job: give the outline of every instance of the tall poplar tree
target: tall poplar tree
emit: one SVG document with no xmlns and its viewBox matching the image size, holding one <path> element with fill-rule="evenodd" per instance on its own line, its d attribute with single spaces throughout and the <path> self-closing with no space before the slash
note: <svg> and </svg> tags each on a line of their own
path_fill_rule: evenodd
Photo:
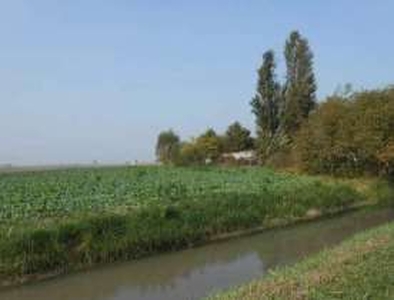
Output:
<svg viewBox="0 0 394 300">
<path fill-rule="evenodd" d="M 258 71 L 258 79 L 255 97 L 251 100 L 252 111 L 256 117 L 257 137 L 256 144 L 259 158 L 262 163 L 272 154 L 276 147 L 275 142 L 280 125 L 280 121 L 282 102 L 280 84 L 277 82 L 275 72 L 276 66 L 274 52 L 270 50 L 263 54 L 263 62 Z"/>
<path fill-rule="evenodd" d="M 280 118 L 279 114 L 280 110 L 280 86 L 276 79 L 275 71 L 276 67 L 274 53 L 271 49 L 263 54 L 263 62 L 258 71 L 258 78 L 256 96 L 251 100 L 252 111 L 255 116 L 258 136 L 270 138 L 274 136 L 279 126 Z"/>
<path fill-rule="evenodd" d="M 317 89 L 315 77 L 313 69 L 313 54 L 309 46 L 307 39 L 302 37 L 298 31 L 293 31 L 286 42 L 284 54 L 285 56 L 287 72 L 286 73 L 286 81 L 283 92 L 284 100 L 283 123 L 283 129 L 287 135 L 291 137 L 299 128 L 301 124 L 309 115 L 311 111 L 316 105 L 316 89 Z"/>
</svg>

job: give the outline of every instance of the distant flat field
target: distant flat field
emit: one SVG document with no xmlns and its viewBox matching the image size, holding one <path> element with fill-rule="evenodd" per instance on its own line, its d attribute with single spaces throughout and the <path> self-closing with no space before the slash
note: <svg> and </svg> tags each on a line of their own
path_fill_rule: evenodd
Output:
<svg viewBox="0 0 394 300">
<path fill-rule="evenodd" d="M 135 163 L 111 164 L 99 164 L 92 163 L 88 164 L 69 164 L 47 165 L 28 165 L 30 166 L 4 165 L 0 166 L 0 173 L 26 172 L 37 171 L 55 170 L 76 169 L 102 168 L 125 167 L 135 165 Z M 155 163 L 136 163 L 140 166 L 146 166 L 155 165 Z"/>
</svg>

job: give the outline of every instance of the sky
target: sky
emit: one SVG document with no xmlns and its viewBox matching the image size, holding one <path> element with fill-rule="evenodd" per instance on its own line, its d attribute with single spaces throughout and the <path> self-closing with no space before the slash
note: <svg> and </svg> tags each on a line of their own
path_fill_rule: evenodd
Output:
<svg viewBox="0 0 394 300">
<path fill-rule="evenodd" d="M 283 80 L 283 45 L 290 31 L 297 29 L 308 39 L 315 56 L 315 70 L 318 83 L 318 98 L 323 99 L 344 83 L 351 83 L 355 89 L 379 88 L 394 83 L 394 0 L 344 0 L 321 1 L 309 0 L 202 0 L 198 1 L 122 0 L 0 0 L 0 164 L 31 165 L 99 162 L 109 164 L 130 161 L 153 161 L 156 137 L 161 130 L 173 128 L 184 140 L 197 135 L 209 127 L 221 132 L 231 123 L 237 120 L 254 131 L 254 121 L 249 104 L 256 87 L 256 71 L 261 63 L 262 53 L 269 49 L 275 50 L 278 63 L 278 79 Z"/>
</svg>

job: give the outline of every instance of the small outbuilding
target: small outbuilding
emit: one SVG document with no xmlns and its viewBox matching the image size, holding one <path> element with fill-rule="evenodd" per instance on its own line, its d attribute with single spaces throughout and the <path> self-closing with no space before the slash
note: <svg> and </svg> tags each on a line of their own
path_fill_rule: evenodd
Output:
<svg viewBox="0 0 394 300">
<path fill-rule="evenodd" d="M 243 151 L 227 153 L 224 153 L 221 158 L 221 162 L 225 164 L 247 165 L 253 165 L 257 163 L 256 152 L 253 150 L 246 150 L 248 151 Z"/>
</svg>

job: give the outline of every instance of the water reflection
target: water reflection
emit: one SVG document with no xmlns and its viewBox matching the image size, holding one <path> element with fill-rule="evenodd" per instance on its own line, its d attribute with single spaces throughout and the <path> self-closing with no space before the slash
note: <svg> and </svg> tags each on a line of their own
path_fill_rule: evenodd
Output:
<svg viewBox="0 0 394 300">
<path fill-rule="evenodd" d="M 268 231 L 264 233 L 205 246 L 175 253 L 165 254 L 137 261 L 99 268 L 92 271 L 76 274 L 45 282 L 25 286 L 0 293 L 0 299 L 5 300 L 132 300 L 155 300 L 198 299 L 211 293 L 216 290 L 240 284 L 262 276 L 267 270 L 279 265 L 292 263 L 297 260 L 339 242 L 357 232 L 394 219 L 393 211 L 384 210 L 371 212 L 358 212 L 289 228 Z"/>
</svg>

